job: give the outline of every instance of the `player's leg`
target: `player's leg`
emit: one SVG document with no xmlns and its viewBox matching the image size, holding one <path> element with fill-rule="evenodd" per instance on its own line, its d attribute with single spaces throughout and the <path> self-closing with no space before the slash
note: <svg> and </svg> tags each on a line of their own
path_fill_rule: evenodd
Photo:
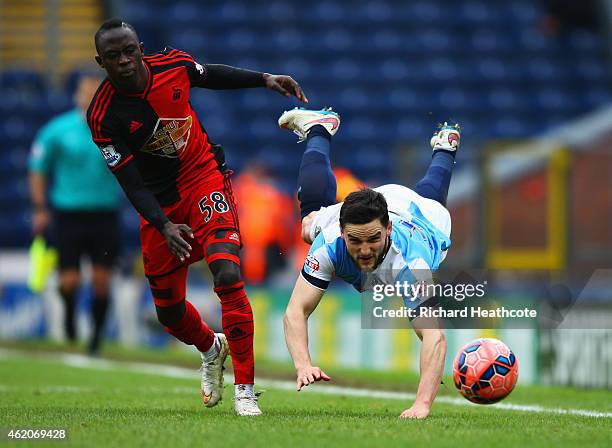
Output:
<svg viewBox="0 0 612 448">
<path fill-rule="evenodd" d="M 193 345 L 201 352 L 206 352 L 212 347 L 214 340 L 214 333 L 202 319 L 198 311 L 186 298 L 187 266 L 181 266 L 173 272 L 158 276 L 148 276 L 150 286 L 158 319 L 167 332 L 186 344 Z"/>
<path fill-rule="evenodd" d="M 298 198 L 300 202 L 300 211 L 302 222 L 302 237 L 305 241 L 310 242 L 310 228 L 317 212 L 323 207 L 334 204 L 336 200 L 336 181 L 331 166 L 330 160 L 331 138 L 337 131 L 340 125 L 340 117 L 330 109 L 315 111 L 300 109 L 295 109 L 284 112 L 279 119 L 279 127 L 291 130 L 300 137 L 300 141 L 306 141 L 306 147 L 301 161 L 298 178 Z"/>
<path fill-rule="evenodd" d="M 92 354 L 96 354 L 99 350 L 104 331 L 104 327 L 110 302 L 110 293 L 113 267 L 119 251 L 118 213 L 114 212 L 97 212 L 91 214 L 89 218 L 91 222 L 88 228 L 90 246 L 88 250 L 93 266 L 92 281 L 93 298 L 91 308 L 91 314 L 94 326 L 91 338 L 88 345 L 88 351 Z"/>
<path fill-rule="evenodd" d="M 92 287 L 93 295 L 91 307 L 91 314 L 94 325 L 91 338 L 88 345 L 88 350 L 90 354 L 97 354 L 99 351 L 108 309 L 110 301 L 110 287 L 112 275 L 112 268 L 103 264 L 93 264 L 92 273 Z"/>
<path fill-rule="evenodd" d="M 74 213 L 56 211 L 54 218 L 54 225 L 56 241 L 59 257 L 59 293 L 64 306 L 64 328 L 67 339 L 72 342 L 76 341 L 76 329 L 75 314 L 77 305 L 76 302 L 77 295 L 80 285 L 80 262 L 81 250 L 80 246 L 81 242 L 78 218 Z"/>
<path fill-rule="evenodd" d="M 432 160 L 425 175 L 416 185 L 415 190 L 419 195 L 436 201 L 445 206 L 453 168 L 455 163 L 455 157 L 460 141 L 460 129 L 458 125 L 452 126 L 444 123 L 434 135 L 431 140 L 431 144 L 433 151 Z"/>
<path fill-rule="evenodd" d="M 159 322 L 163 325 L 165 330 L 179 340 L 188 345 L 193 345 L 200 351 L 202 360 L 202 376 L 201 393 L 204 404 L 208 407 L 214 407 L 222 397 L 223 385 L 223 364 L 228 352 L 226 342 L 220 340 L 202 319 L 198 311 L 186 298 L 187 267 L 183 266 L 174 272 L 158 277 L 149 277 L 149 280 Z"/>
<path fill-rule="evenodd" d="M 200 351 L 202 360 L 202 399 L 207 407 L 215 406 L 222 397 L 222 370 L 227 351 L 223 349 L 223 345 L 215 334 L 202 319 L 198 311 L 186 298 L 187 265 L 178 261 L 170 252 L 165 239 L 154 227 L 145 221 L 141 221 L 141 240 L 145 273 L 149 281 L 159 322 L 163 325 L 165 330 L 179 340 L 189 345 L 193 345 Z M 180 215 L 181 203 L 164 210 L 169 218 L 178 222 L 185 222 L 185 217 Z M 202 258 L 202 251 L 200 246 L 191 241 L 193 249 L 189 260 L 194 263 Z"/>
<path fill-rule="evenodd" d="M 76 310 L 76 299 L 80 283 L 80 274 L 78 268 L 72 267 L 68 267 L 60 262 L 59 283 L 59 291 L 64 307 L 64 327 L 66 336 L 69 341 L 75 342 L 77 337 L 75 316 Z M 59 252 L 61 260 L 61 252 Z"/>
<path fill-rule="evenodd" d="M 194 246 L 200 249 L 213 275 L 214 289 L 221 303 L 223 332 L 221 336 L 232 357 L 235 379 L 235 409 L 238 415 L 261 415 L 253 389 L 254 381 L 254 366 L 253 343 L 254 326 L 252 309 L 245 291 L 240 269 L 240 253 L 241 243 L 238 216 L 233 195 L 230 172 L 211 173 L 203 183 L 194 188 L 186 200 L 190 205 L 189 224 L 193 230 L 196 242 Z M 203 363 L 203 373 L 210 365 Z M 220 372 L 219 377 L 222 385 L 223 377 Z"/>
<path fill-rule="evenodd" d="M 204 245 L 206 259 L 213 275 L 214 289 L 221 302 L 223 331 L 227 340 L 234 368 L 235 384 L 235 410 L 240 415 L 261 415 L 254 391 L 254 359 L 253 346 L 254 326 L 252 309 L 245 290 L 240 269 L 240 237 L 237 230 L 226 229 L 213 231 L 206 239 Z"/>
<path fill-rule="evenodd" d="M 223 363 L 228 354 L 227 343 L 224 338 L 219 338 L 202 319 L 198 311 L 193 304 L 186 299 L 187 266 L 182 266 L 176 270 L 166 275 L 156 277 L 148 276 L 159 322 L 164 326 L 165 331 L 184 343 L 195 346 L 201 354 L 202 366 L 202 376 L 201 393 L 204 404 L 208 407 L 214 407 L 222 397 L 223 387 Z"/>
</svg>

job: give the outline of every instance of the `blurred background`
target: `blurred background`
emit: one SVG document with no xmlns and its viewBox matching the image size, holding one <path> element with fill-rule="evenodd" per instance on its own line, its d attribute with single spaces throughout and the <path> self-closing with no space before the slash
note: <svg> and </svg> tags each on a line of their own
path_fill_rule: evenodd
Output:
<svg viewBox="0 0 612 448">
<path fill-rule="evenodd" d="M 462 144 L 451 186 L 449 205 L 453 219 L 453 246 L 444 266 L 455 269 L 486 269 L 519 272 L 554 272 L 578 290 L 593 279 L 588 295 L 575 293 L 612 323 L 612 0 L 519 0 L 313 1 L 306 4 L 295 1 L 95 0 L 0 0 L 0 341 L 43 339 L 62 341 L 61 308 L 53 275 L 41 295 L 28 290 L 29 248 L 32 241 L 28 162 L 34 134 L 51 118 L 74 107 L 72 97 L 80 72 L 102 71 L 93 65 L 93 35 L 105 18 L 120 17 L 134 25 L 149 54 L 169 46 L 189 52 L 201 63 L 219 63 L 292 76 L 303 86 L 313 108 L 331 105 L 342 115 L 342 129 L 334 140 L 332 158 L 339 180 L 339 199 L 359 186 L 399 182 L 411 187 L 423 174 L 430 157 L 429 138 L 437 123 L 451 119 L 462 124 Z M 302 147 L 275 123 L 281 112 L 298 104 L 263 89 L 222 92 L 193 89 L 191 101 L 212 140 L 223 145 L 232 168 L 245 245 L 243 265 L 256 317 L 256 355 L 261 359 L 289 360 L 282 332 L 282 314 L 307 248 L 299 240 L 295 188 Z M 449 332 L 449 357 L 459 345 L 476 336 L 497 336 L 509 344 L 521 360 L 521 381 L 612 388 L 612 333 L 604 327 L 591 330 L 465 330 Z M 390 369 L 418 368 L 418 343 L 410 330 L 361 330 L 359 296 L 340 283 L 331 290 L 313 317 L 311 347 L 318 364 Z M 157 322 L 140 261 L 137 216 L 126 201 L 122 210 L 122 258 L 113 283 L 113 308 L 106 328 L 108 338 L 123 346 L 165 348 L 172 343 Z M 220 312 L 205 265 L 191 268 L 188 294 L 208 322 L 220 323 Z M 91 331 L 87 310 L 91 294 L 84 281 L 79 304 L 79 334 Z"/>
</svg>

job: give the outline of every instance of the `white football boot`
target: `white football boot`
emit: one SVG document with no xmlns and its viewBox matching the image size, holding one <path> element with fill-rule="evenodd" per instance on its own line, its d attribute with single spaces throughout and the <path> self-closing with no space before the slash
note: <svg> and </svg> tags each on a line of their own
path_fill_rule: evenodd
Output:
<svg viewBox="0 0 612 448">
<path fill-rule="evenodd" d="M 321 110 L 308 110 L 301 108 L 297 108 L 284 112 L 280 117 L 278 121 L 279 127 L 291 130 L 299 137 L 298 143 L 306 140 L 309 130 L 316 125 L 322 125 L 333 137 L 339 128 L 340 124 L 340 116 L 329 107 Z"/>
<path fill-rule="evenodd" d="M 206 407 L 213 407 L 220 401 L 222 397 L 224 381 L 223 374 L 225 360 L 229 352 L 229 346 L 226 337 L 223 333 L 216 333 L 213 348 L 217 350 L 217 356 L 211 359 L 205 354 L 201 353 L 202 364 L 201 367 L 201 392 L 203 401 Z"/>
<path fill-rule="evenodd" d="M 237 384 L 235 387 L 234 403 L 235 411 L 238 416 L 259 416 L 263 414 L 259 407 L 257 401 L 257 397 L 253 389 L 253 385 L 241 384 Z"/>
<path fill-rule="evenodd" d="M 458 150 L 460 143 L 460 137 L 461 129 L 459 124 L 450 125 L 446 122 L 443 124 L 439 124 L 438 127 L 431 139 L 430 144 L 434 152 L 440 150 L 454 153 Z"/>
</svg>

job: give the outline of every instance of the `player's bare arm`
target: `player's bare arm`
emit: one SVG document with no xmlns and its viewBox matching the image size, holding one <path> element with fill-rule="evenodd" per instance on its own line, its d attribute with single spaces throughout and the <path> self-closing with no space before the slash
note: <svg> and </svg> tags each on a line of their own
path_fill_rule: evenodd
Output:
<svg viewBox="0 0 612 448">
<path fill-rule="evenodd" d="M 439 388 L 443 373 L 446 351 L 446 342 L 444 330 L 440 328 L 432 328 L 431 322 L 425 322 L 424 319 L 416 319 L 413 323 L 415 332 L 422 342 L 420 354 L 420 379 L 415 400 L 412 406 L 401 413 L 400 418 L 421 419 L 426 418 L 429 414 L 430 410 Z"/>
<path fill-rule="evenodd" d="M 51 220 L 49 211 L 47 207 L 46 190 L 47 179 L 43 174 L 36 172 L 32 172 L 29 177 L 32 207 L 32 231 L 34 235 L 42 235 L 48 226 Z"/>
<path fill-rule="evenodd" d="M 285 339 L 296 369 L 296 390 L 300 391 L 303 386 L 307 386 L 321 380 L 328 381 L 332 379 L 317 366 L 313 367 L 308 348 L 308 327 L 307 322 L 310 315 L 317 307 L 324 293 L 324 291 L 314 287 L 299 276 L 297 280 L 284 316 L 284 321 Z"/>
</svg>

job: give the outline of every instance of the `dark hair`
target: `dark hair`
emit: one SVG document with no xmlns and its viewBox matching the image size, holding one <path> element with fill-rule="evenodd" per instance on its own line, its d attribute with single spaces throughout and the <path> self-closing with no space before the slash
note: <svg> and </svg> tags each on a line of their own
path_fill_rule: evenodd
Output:
<svg viewBox="0 0 612 448">
<path fill-rule="evenodd" d="M 128 29 L 132 31 L 136 36 L 139 41 L 138 36 L 136 31 L 134 27 L 130 24 L 122 20 L 117 18 L 113 18 L 105 21 L 99 28 L 96 33 L 94 37 L 95 46 L 97 51 L 99 52 L 99 42 L 103 34 L 108 31 L 114 29 L 123 27 Z"/>
<path fill-rule="evenodd" d="M 382 194 L 369 188 L 366 188 L 352 193 L 347 196 L 340 210 L 340 225 L 342 229 L 347 224 L 366 224 L 378 218 L 383 226 L 387 227 L 389 220 L 387 202 Z"/>
</svg>

